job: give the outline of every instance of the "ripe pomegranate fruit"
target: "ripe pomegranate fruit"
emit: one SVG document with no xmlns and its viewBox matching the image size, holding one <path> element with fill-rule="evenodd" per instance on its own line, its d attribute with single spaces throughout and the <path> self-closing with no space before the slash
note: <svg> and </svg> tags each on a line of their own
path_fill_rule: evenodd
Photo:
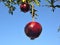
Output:
<svg viewBox="0 0 60 45">
<path fill-rule="evenodd" d="M 28 12 L 30 8 L 30 5 L 27 3 L 22 3 L 20 6 L 21 11 L 24 12 Z"/>
<path fill-rule="evenodd" d="M 25 34 L 33 40 L 34 39 L 38 37 L 40 36 L 38 35 L 40 35 L 42 31 L 42 27 L 41 24 L 40 24 L 37 22 L 29 22 L 25 27 Z"/>
</svg>

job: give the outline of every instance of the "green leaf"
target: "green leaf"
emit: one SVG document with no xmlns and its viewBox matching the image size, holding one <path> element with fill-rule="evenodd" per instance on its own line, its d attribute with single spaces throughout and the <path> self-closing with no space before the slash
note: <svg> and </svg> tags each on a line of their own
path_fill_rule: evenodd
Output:
<svg viewBox="0 0 60 45">
<path fill-rule="evenodd" d="M 15 10 L 15 7 L 11 6 L 9 9 L 9 13 L 13 15 L 13 11 Z"/>
<path fill-rule="evenodd" d="M 31 1 L 32 0 L 27 0 L 25 1 L 30 3 Z"/>
<path fill-rule="evenodd" d="M 40 2 L 38 0 L 34 0 L 35 4 L 39 6 L 40 6 Z"/>
<path fill-rule="evenodd" d="M 18 6 L 21 2 L 21 0 L 17 0 L 17 1 Z"/>
</svg>

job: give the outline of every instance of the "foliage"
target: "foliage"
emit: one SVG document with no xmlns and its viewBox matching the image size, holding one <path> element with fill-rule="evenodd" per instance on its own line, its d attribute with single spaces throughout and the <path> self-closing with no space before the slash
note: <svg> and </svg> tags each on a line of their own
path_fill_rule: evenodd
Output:
<svg viewBox="0 0 60 45">
<path fill-rule="evenodd" d="M 18 5 L 19 6 L 24 0 L 0 0 L 0 2 L 3 2 L 5 6 L 7 6 L 9 9 L 9 13 L 13 15 L 13 11 L 15 11 L 16 7 L 13 5 Z M 56 2 L 60 0 L 45 0 L 47 4 L 48 1 L 49 5 L 43 5 L 45 6 L 52 7 L 52 11 L 54 12 L 54 10 L 56 7 L 60 8 L 60 5 L 54 5 L 55 1 Z M 40 5 L 41 0 L 25 0 L 27 2 L 31 5 L 32 1 L 34 5 L 34 2 L 37 6 L 41 6 Z M 34 9 L 34 14 L 36 15 L 38 14 L 35 14 L 36 10 L 37 9 Z M 31 14 L 31 9 L 30 12 Z"/>
</svg>

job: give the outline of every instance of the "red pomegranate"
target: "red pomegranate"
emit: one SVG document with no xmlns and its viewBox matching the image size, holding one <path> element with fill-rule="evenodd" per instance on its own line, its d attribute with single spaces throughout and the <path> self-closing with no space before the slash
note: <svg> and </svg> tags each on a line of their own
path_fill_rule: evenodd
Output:
<svg viewBox="0 0 60 45">
<path fill-rule="evenodd" d="M 25 27 L 25 31 L 26 35 L 32 39 L 32 40 L 38 37 L 40 36 L 38 35 L 40 35 L 42 31 L 42 27 L 41 24 L 40 24 L 37 22 L 29 22 Z"/>
<path fill-rule="evenodd" d="M 30 8 L 30 5 L 27 3 L 22 3 L 20 6 L 21 11 L 24 12 L 28 12 Z"/>
</svg>

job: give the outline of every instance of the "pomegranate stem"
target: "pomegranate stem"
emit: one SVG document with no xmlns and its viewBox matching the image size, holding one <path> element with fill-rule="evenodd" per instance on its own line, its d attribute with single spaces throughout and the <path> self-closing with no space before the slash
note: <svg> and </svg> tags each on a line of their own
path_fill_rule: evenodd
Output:
<svg viewBox="0 0 60 45">
<path fill-rule="evenodd" d="M 33 8 L 34 10 L 34 5 L 32 3 L 32 21 L 34 21 L 34 15 L 33 12 L 34 14 Z"/>
</svg>

